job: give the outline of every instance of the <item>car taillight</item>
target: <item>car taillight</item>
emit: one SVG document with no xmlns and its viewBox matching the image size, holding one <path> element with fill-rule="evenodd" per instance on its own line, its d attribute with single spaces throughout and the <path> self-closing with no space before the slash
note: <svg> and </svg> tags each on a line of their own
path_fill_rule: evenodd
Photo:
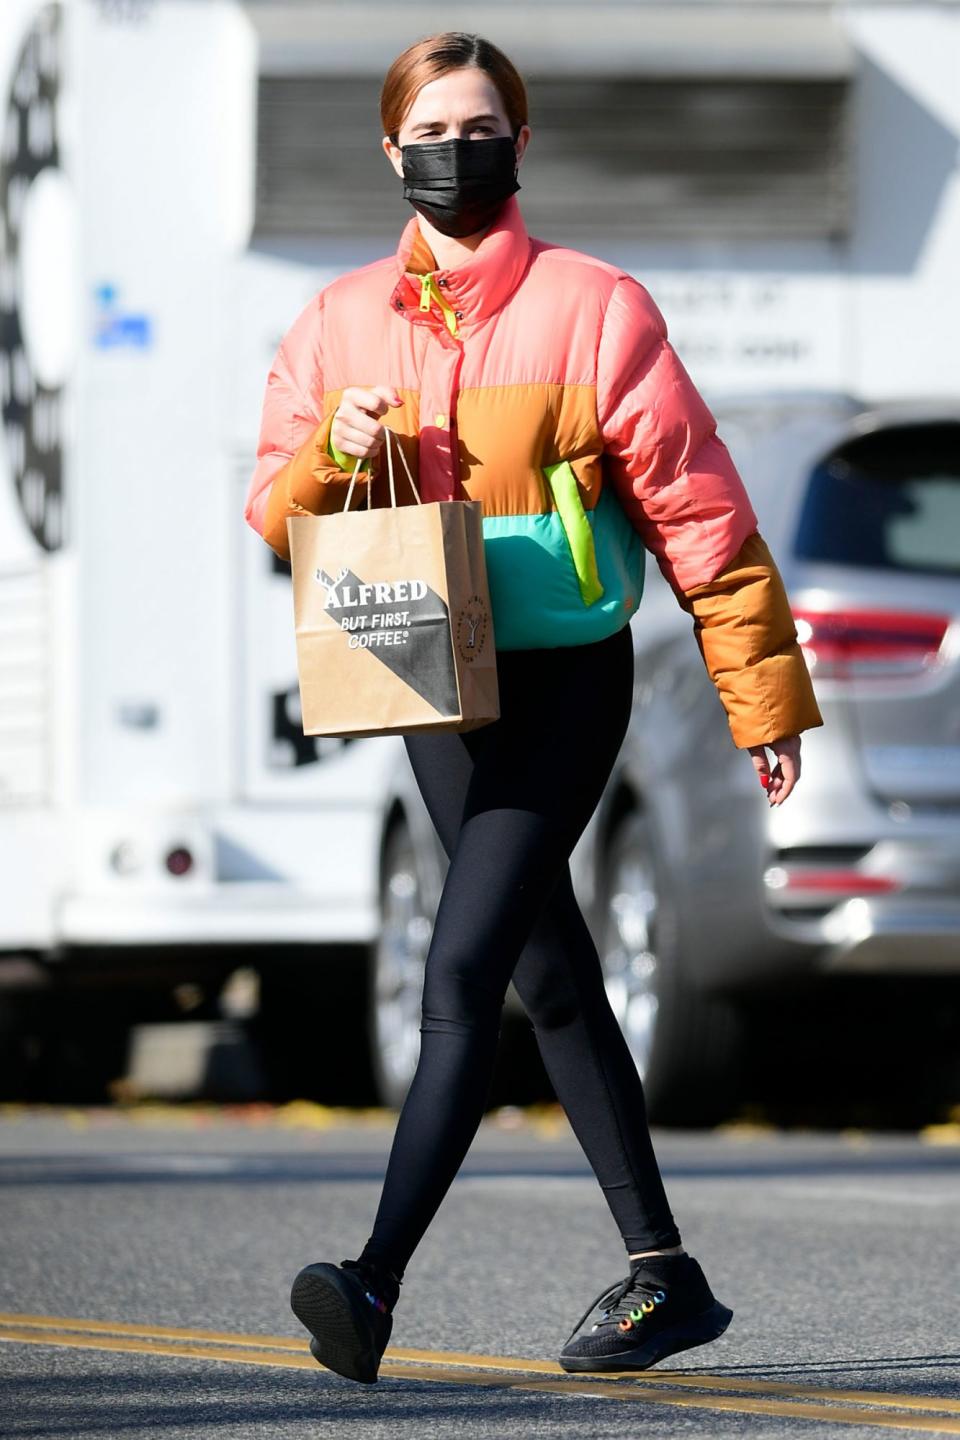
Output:
<svg viewBox="0 0 960 1440">
<path fill-rule="evenodd" d="M 939 651 L 951 617 L 947 615 L 873 609 L 833 611 L 794 608 L 793 612 L 799 643 L 814 678 L 849 680 L 872 677 L 909 676 L 923 673 L 938 662 Z"/>
<path fill-rule="evenodd" d="M 855 869 L 805 869 L 787 865 L 769 867 L 764 876 L 764 883 L 769 890 L 800 893 L 819 892 L 852 896 L 892 892 L 902 888 L 902 882 L 891 876 L 868 875 Z"/>
</svg>

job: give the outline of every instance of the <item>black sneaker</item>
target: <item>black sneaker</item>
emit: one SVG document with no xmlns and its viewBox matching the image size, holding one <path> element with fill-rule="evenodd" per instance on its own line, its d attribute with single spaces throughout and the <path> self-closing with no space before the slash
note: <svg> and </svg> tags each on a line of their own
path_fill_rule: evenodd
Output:
<svg viewBox="0 0 960 1440">
<path fill-rule="evenodd" d="M 565 1371 L 645 1370 L 672 1353 L 713 1340 L 724 1332 L 734 1312 L 716 1300 L 698 1262 L 690 1254 L 648 1257 L 631 1262 L 631 1274 L 599 1295 L 578 1322 L 558 1358 Z"/>
<path fill-rule="evenodd" d="M 339 1267 L 329 1263 L 314 1263 L 303 1268 L 294 1279 L 291 1291 L 291 1308 L 312 1336 L 309 1349 L 319 1363 L 342 1376 L 364 1383 L 377 1382 L 379 1364 L 389 1339 L 393 1322 L 392 1310 L 398 1297 L 400 1281 L 391 1271 L 380 1270 L 365 1262 L 345 1259 Z"/>
</svg>

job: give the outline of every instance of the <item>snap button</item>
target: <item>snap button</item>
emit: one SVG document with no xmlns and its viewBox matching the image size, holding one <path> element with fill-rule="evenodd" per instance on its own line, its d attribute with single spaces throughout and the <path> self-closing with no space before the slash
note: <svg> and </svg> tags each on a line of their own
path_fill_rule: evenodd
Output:
<svg viewBox="0 0 960 1440">
<path fill-rule="evenodd" d="M 463 312 L 459 311 L 455 311 L 455 318 L 458 320 L 462 320 L 463 316 Z"/>
<path fill-rule="evenodd" d="M 438 285 L 443 288 L 446 288 L 449 282 L 445 279 L 438 279 Z"/>
<path fill-rule="evenodd" d="M 404 307 L 403 301 L 398 299 L 395 303 L 398 310 L 402 310 Z"/>
<path fill-rule="evenodd" d="M 443 414 L 437 414 L 435 417 L 435 423 L 440 428 L 444 428 L 447 422 L 447 417 Z"/>
</svg>

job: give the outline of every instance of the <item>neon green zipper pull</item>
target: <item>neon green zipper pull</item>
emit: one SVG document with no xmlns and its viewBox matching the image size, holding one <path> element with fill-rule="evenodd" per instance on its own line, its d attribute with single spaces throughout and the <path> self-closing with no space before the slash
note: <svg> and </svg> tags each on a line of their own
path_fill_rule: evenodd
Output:
<svg viewBox="0 0 960 1440">
<path fill-rule="evenodd" d="M 457 319 L 454 310 L 441 294 L 431 273 L 421 274 L 421 293 L 419 305 L 419 311 L 426 313 L 430 312 L 432 299 L 436 299 L 448 330 L 452 336 L 457 337 L 458 333 Z"/>
</svg>

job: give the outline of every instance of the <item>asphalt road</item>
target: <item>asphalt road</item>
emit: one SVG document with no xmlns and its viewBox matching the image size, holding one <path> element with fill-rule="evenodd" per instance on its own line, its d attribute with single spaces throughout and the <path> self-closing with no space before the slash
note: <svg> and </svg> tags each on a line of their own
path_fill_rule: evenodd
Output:
<svg viewBox="0 0 960 1440">
<path fill-rule="evenodd" d="M 735 1318 L 721 1339 L 625 1380 L 563 1375 L 553 1357 L 589 1300 L 626 1269 L 620 1241 L 593 1176 L 557 1112 L 489 1117 L 407 1274 L 379 1384 L 361 1387 L 317 1367 L 288 1303 L 290 1281 L 303 1262 L 354 1256 L 368 1233 L 392 1131 L 391 1115 L 345 1116 L 313 1107 L 49 1112 L 0 1106 L 0 1212 L 4 1255 L 0 1278 L 0 1432 L 5 1437 L 313 1437 L 616 1436 L 655 1431 L 658 1436 L 877 1436 L 886 1430 L 960 1435 L 960 1342 L 957 1301 L 960 1240 L 960 1125 L 933 1127 L 918 1135 L 788 1133 L 741 1127 L 705 1133 L 655 1132 L 657 1149 L 681 1234 Z"/>
</svg>

